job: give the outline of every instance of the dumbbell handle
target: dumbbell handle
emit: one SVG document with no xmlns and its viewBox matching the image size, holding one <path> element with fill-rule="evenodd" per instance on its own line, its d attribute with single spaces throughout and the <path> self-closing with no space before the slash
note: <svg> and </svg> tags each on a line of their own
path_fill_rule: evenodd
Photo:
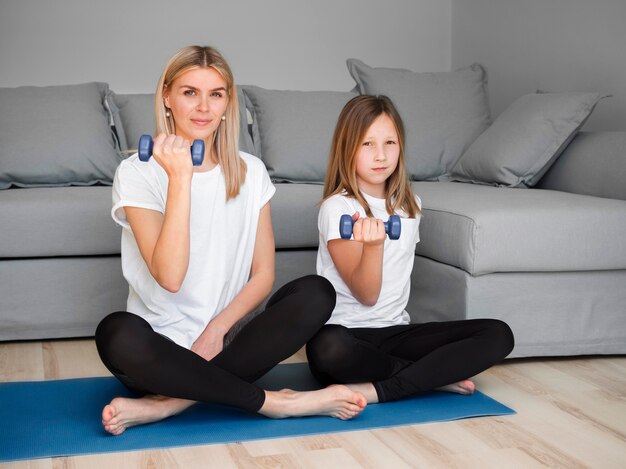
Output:
<svg viewBox="0 0 626 469">
<path fill-rule="evenodd" d="M 388 221 L 384 223 L 385 231 L 391 240 L 395 240 L 399 239 L 401 232 L 401 221 L 399 215 L 391 215 Z M 352 237 L 354 222 L 351 215 L 345 214 L 340 217 L 340 235 L 342 239 L 349 239 Z"/>
<path fill-rule="evenodd" d="M 148 161 L 153 154 L 153 140 L 151 136 L 143 134 L 139 140 L 138 151 L 139 159 L 144 162 Z M 192 164 L 195 166 L 199 166 L 203 163 L 205 146 L 203 140 L 195 139 L 191 147 L 191 154 Z"/>
</svg>

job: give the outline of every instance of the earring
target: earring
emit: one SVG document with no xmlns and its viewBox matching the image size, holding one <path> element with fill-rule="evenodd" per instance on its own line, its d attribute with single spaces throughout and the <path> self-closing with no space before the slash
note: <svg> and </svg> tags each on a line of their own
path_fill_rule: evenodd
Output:
<svg viewBox="0 0 626 469">
<path fill-rule="evenodd" d="M 165 113 L 166 117 L 171 117 L 171 114 L 169 110 L 165 110 L 167 111 Z"/>
<path fill-rule="evenodd" d="M 222 121 L 225 121 L 226 119 L 225 115 L 222 115 L 221 118 Z"/>
</svg>

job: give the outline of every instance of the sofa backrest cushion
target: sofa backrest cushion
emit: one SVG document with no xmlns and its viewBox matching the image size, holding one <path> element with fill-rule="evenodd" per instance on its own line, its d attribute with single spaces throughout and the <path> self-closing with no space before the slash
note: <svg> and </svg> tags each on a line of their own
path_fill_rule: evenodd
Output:
<svg viewBox="0 0 626 469">
<path fill-rule="evenodd" d="M 148 93 L 144 94 L 114 94 L 114 102 L 119 109 L 120 123 L 120 129 L 117 130 L 120 137 L 121 147 L 127 155 L 135 153 L 137 151 L 139 139 L 143 134 L 148 134 L 154 136 L 156 132 L 156 127 L 154 105 L 155 93 Z M 254 152 L 246 115 L 243 95 L 240 89 L 238 89 L 238 99 L 240 111 L 240 137 L 239 142 L 240 150 L 253 154 Z"/>
<path fill-rule="evenodd" d="M 298 182 L 323 183 L 328 161 L 332 137 L 339 114 L 346 103 L 358 94 L 351 92 L 325 91 L 307 91 L 269 90 L 254 86 L 242 86 L 248 109 L 252 113 L 253 127 L 254 154 L 263 160 L 272 179 L 276 182 Z"/>
<path fill-rule="evenodd" d="M 115 108 L 107 83 L 85 83 L 84 84 L 41 87 L 28 86 L 13 88 L 0 88 L 0 190 L 13 186 L 24 187 L 111 184 L 115 170 L 121 159 L 119 144 L 113 129 Z"/>
<path fill-rule="evenodd" d="M 360 94 L 388 96 L 397 108 L 405 127 L 407 168 L 413 180 L 448 180 L 451 168 L 465 150 L 491 123 L 487 95 L 487 74 L 481 65 L 474 64 L 469 67 L 450 72 L 418 73 L 409 70 L 389 68 L 373 68 L 356 59 L 349 59 L 347 63 L 350 74 L 356 82 Z"/>
<path fill-rule="evenodd" d="M 128 153 L 133 153 L 137 151 L 139 139 L 142 134 L 155 135 L 154 100 L 154 93 L 136 94 L 120 94 L 114 93 L 114 100 L 119 110 L 121 129 L 118 129 L 121 145 L 124 151 Z"/>
<path fill-rule="evenodd" d="M 496 118 L 494 122 L 467 150 L 452 169 L 452 180 L 465 182 L 516 187 L 529 187 L 535 185 L 572 139 L 589 116 L 602 96 L 597 93 L 564 92 L 566 93 L 538 93 L 525 95 L 515 101 Z"/>
<path fill-rule="evenodd" d="M 607 198 L 626 200 L 626 131 L 613 132 L 599 131 L 592 132 L 580 132 L 572 141 L 553 165 L 535 187 L 546 189 L 556 190 Z"/>
</svg>

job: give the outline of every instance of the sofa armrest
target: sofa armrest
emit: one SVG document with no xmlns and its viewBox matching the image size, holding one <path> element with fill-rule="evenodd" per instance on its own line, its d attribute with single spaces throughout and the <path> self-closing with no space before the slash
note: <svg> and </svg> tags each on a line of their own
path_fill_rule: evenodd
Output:
<svg viewBox="0 0 626 469">
<path fill-rule="evenodd" d="M 607 198 L 626 200 L 626 136 L 626 132 L 608 132 L 594 131 L 592 132 L 580 132 L 572 141 L 536 186 L 543 189 L 556 190 Z"/>
</svg>

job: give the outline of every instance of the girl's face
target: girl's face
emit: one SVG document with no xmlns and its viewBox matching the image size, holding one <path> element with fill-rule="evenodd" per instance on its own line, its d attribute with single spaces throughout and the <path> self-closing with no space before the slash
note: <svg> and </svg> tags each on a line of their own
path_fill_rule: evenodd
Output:
<svg viewBox="0 0 626 469">
<path fill-rule="evenodd" d="M 390 117 L 386 114 L 382 114 L 373 122 L 366 132 L 356 156 L 356 173 L 358 186 L 361 191 L 371 196 L 379 198 L 385 198 L 386 181 L 393 173 L 397 166 L 400 152 L 400 148 L 396 128 Z"/>
<path fill-rule="evenodd" d="M 196 68 L 187 71 L 173 81 L 164 94 L 165 105 L 170 109 L 176 125 L 176 134 L 190 141 L 197 139 L 205 140 L 208 148 L 214 133 L 221 122 L 221 117 L 225 113 L 228 103 L 227 84 L 220 74 L 213 68 Z"/>
</svg>

